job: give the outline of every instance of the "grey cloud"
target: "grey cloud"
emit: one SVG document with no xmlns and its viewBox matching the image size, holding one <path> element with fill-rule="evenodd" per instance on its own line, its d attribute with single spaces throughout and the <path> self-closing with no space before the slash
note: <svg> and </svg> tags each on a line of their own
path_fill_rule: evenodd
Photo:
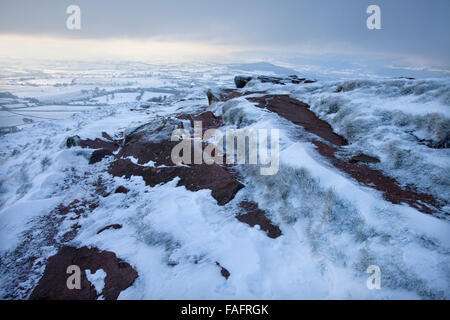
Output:
<svg viewBox="0 0 450 320">
<path fill-rule="evenodd" d="M 450 29 L 450 0 L 418 1 L 398 0 L 394 1 L 382 0 L 311 1 L 285 0 L 272 1 L 240 0 L 217 1 L 213 0 L 169 0 L 159 1 L 77 0 L 63 1 L 2 0 L 0 4 L 0 33 L 14 33 L 32 35 L 52 35 L 79 38 L 100 38 L 117 37 L 132 38 L 155 37 L 174 40 L 196 40 L 214 44 L 263 46 L 283 51 L 283 48 L 299 46 L 330 47 L 340 51 L 350 51 L 413 55 L 425 56 L 429 61 L 436 61 L 450 65 L 450 38 L 447 34 Z M 82 30 L 76 32 L 65 29 L 66 7 L 70 4 L 80 5 L 82 12 Z M 370 31 L 365 27 L 366 15 L 365 10 L 370 3 L 380 5 L 382 12 L 382 30 Z"/>
</svg>

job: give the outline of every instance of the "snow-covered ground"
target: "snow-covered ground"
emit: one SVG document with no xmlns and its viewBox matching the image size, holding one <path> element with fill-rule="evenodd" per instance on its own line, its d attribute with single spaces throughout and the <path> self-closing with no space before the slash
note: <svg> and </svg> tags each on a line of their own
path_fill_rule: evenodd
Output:
<svg viewBox="0 0 450 320">
<path fill-rule="evenodd" d="M 131 191 L 97 198 L 99 206 L 78 221 L 81 227 L 70 244 L 76 246 L 92 246 L 111 251 L 132 265 L 139 275 L 134 284 L 119 295 L 123 299 L 297 299 L 322 298 L 341 299 L 450 298 L 450 208 L 444 207 L 440 218 L 422 213 L 406 205 L 395 205 L 383 199 L 379 192 L 359 184 L 329 165 L 310 144 L 296 140 L 299 129 L 289 122 L 240 98 L 218 103 L 209 109 L 224 118 L 226 128 L 280 129 L 280 171 L 274 176 L 261 176 L 259 169 L 243 165 L 237 167 L 245 187 L 226 206 L 219 206 L 209 190 L 189 191 L 183 186 L 177 187 L 177 179 L 151 188 L 139 176 L 129 179 L 113 177 L 105 171 L 111 159 L 107 158 L 93 165 L 87 164 L 92 150 L 66 147 L 66 137 L 99 138 L 103 131 L 118 139 L 140 125 L 179 113 L 197 113 L 208 104 L 205 93 L 209 87 L 234 88 L 233 77 L 237 74 L 261 74 L 257 66 L 251 71 L 239 65 L 181 65 L 159 66 L 140 63 L 75 63 L 69 64 L 56 63 L 44 65 L 3 65 L 0 81 L 0 125 L 13 133 L 0 135 L 0 296 L 26 298 L 43 273 L 46 259 L 57 251 L 45 238 L 51 226 L 46 219 L 59 204 L 67 204 L 76 199 L 92 199 L 99 176 L 110 192 L 121 185 Z M 313 111 L 349 140 L 349 149 L 378 157 L 382 162 L 372 165 L 402 182 L 445 201 L 450 198 L 450 148 L 434 149 L 419 142 L 420 138 L 438 143 L 449 139 L 450 107 L 450 80 L 363 79 L 351 80 L 319 81 L 315 83 L 285 86 L 252 82 L 248 86 L 253 90 L 288 94 L 311 105 Z M 238 204 L 243 199 L 254 200 L 284 233 L 273 240 L 256 227 L 252 228 L 236 219 Z M 381 290 L 369 290 L 366 285 L 369 265 L 378 265 L 381 271 Z M 35 257 L 33 271 L 24 275 L 19 261 Z M 54 231 L 58 236 L 71 229 L 70 215 Z M 103 284 L 104 272 L 98 275 L 90 274 L 98 291 Z M 122 224 L 122 229 L 98 232 L 104 225 Z M 217 261 L 231 273 L 227 280 L 218 272 Z"/>
</svg>

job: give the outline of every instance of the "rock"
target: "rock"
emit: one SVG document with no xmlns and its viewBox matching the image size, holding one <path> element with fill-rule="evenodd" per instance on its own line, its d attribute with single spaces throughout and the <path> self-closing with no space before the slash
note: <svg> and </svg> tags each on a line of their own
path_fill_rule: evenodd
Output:
<svg viewBox="0 0 450 320">
<path fill-rule="evenodd" d="M 122 227 L 122 225 L 118 224 L 111 224 L 113 225 L 109 225 L 104 227 L 97 231 L 97 234 L 99 234 L 104 231 L 110 229 L 121 229 Z"/>
<path fill-rule="evenodd" d="M 222 266 L 221 265 L 220 263 L 216 261 L 216 265 L 220 268 L 221 268 L 221 275 L 226 279 L 228 279 L 231 274 L 230 273 L 227 269 Z"/>
<path fill-rule="evenodd" d="M 367 163 L 378 163 L 381 161 L 377 158 L 373 157 L 363 154 L 359 154 L 351 158 L 350 161 L 352 163 L 356 163 L 360 162 Z"/>
<path fill-rule="evenodd" d="M 208 189 L 212 190 L 212 195 L 217 201 L 219 205 L 224 205 L 233 199 L 235 195 L 243 186 L 233 175 L 229 170 L 221 166 L 214 164 L 211 165 L 203 164 L 188 166 L 176 166 L 159 168 L 140 166 L 133 163 L 128 159 L 118 159 L 109 166 L 108 172 L 115 176 L 130 178 L 132 176 L 141 176 L 147 185 L 154 186 L 161 183 L 165 183 L 170 181 L 177 177 L 181 177 L 177 186 L 185 186 L 188 190 L 195 191 L 203 189 Z"/>
<path fill-rule="evenodd" d="M 85 214 L 86 211 L 90 212 L 94 210 L 98 207 L 98 203 L 86 200 L 81 201 L 77 199 L 74 199 L 68 206 L 61 204 L 57 207 L 56 208 L 56 213 L 59 215 L 65 215 L 69 213 L 73 213 L 78 217 L 84 214 Z"/>
<path fill-rule="evenodd" d="M 265 231 L 270 238 L 276 238 L 282 235 L 282 233 L 278 226 L 272 224 L 270 220 L 266 216 L 264 211 L 258 208 L 258 206 L 255 202 L 243 201 L 239 204 L 241 208 L 244 209 L 245 213 L 237 216 L 236 217 L 238 220 L 251 226 L 259 225 L 261 230 Z"/>
<path fill-rule="evenodd" d="M 107 140 L 112 141 L 114 141 L 112 137 L 106 132 L 102 132 L 102 137 Z"/>
<path fill-rule="evenodd" d="M 132 156 L 138 160 L 137 162 L 142 165 L 152 161 L 154 162 L 155 166 L 159 166 L 163 165 L 170 166 L 174 165 L 171 159 L 171 151 L 174 146 L 178 144 L 178 141 L 170 141 L 173 130 L 181 128 L 183 122 L 179 119 L 167 118 L 169 119 L 162 119 L 161 123 L 148 123 L 138 127 L 126 136 L 121 149 L 117 154 L 118 159 Z"/>
<path fill-rule="evenodd" d="M 291 82 L 295 84 L 299 84 L 305 81 L 307 79 L 305 78 L 300 78 L 296 75 L 290 75 L 289 77 L 288 75 L 288 80 L 289 78 Z"/>
<path fill-rule="evenodd" d="M 268 82 L 276 84 L 284 84 L 283 78 L 270 76 L 258 76 L 257 79 L 263 83 L 267 83 Z"/>
<path fill-rule="evenodd" d="M 115 193 L 123 193 L 125 194 L 129 192 L 129 188 L 128 190 L 127 188 L 123 186 L 119 186 L 119 188 L 118 186 L 114 192 Z"/>
<path fill-rule="evenodd" d="M 95 140 L 87 139 L 81 139 L 78 135 L 67 138 L 66 143 L 66 147 L 70 148 L 74 146 L 79 146 L 83 148 L 97 149 L 92 154 L 89 161 L 89 164 L 94 164 L 100 161 L 107 156 L 114 156 L 114 151 L 118 149 L 119 145 L 117 141 L 112 140 L 107 133 L 103 132 L 102 135 L 105 139 L 111 140 L 112 141 L 107 141 L 97 138 Z"/>
<path fill-rule="evenodd" d="M 96 138 L 95 140 L 87 139 L 80 139 L 78 143 L 78 145 L 82 147 L 82 148 L 99 149 L 105 149 L 109 150 L 114 151 L 119 147 L 119 143 L 115 141 L 107 141 L 102 139 Z"/>
<path fill-rule="evenodd" d="M 261 75 L 257 77 L 256 78 L 256 79 L 263 83 L 271 83 L 275 84 L 284 85 L 289 83 L 298 84 L 303 83 L 305 84 L 317 82 L 314 80 L 309 80 L 305 78 L 300 78 L 296 75 L 291 75 L 287 77 L 283 77 L 269 76 Z M 249 81 L 253 79 L 252 77 L 240 76 L 236 76 L 234 80 L 237 88 L 243 88 Z"/>
<path fill-rule="evenodd" d="M 92 154 L 89 161 L 89 164 L 94 164 L 101 161 L 101 160 L 107 156 L 114 156 L 113 152 L 112 150 L 102 149 L 98 149 L 100 150 L 95 150 Z"/>
<path fill-rule="evenodd" d="M 96 248 L 82 247 L 78 248 L 66 246 L 59 249 L 58 253 L 50 258 L 47 263 L 44 274 L 33 291 L 30 296 L 30 300 L 92 300 L 96 299 L 101 295 L 108 300 L 115 300 L 121 292 L 133 284 L 138 275 L 134 269 L 127 263 L 116 257 L 115 253 L 107 251 L 102 251 Z M 94 287 L 88 280 L 85 272 L 88 268 L 94 274 L 97 270 L 102 269 L 106 272 L 105 285 L 101 293 L 97 293 Z M 69 276 L 66 269 L 71 265 L 77 265 L 81 270 L 81 289 L 68 289 L 66 282 Z"/>
<path fill-rule="evenodd" d="M 77 135 L 67 138 L 66 142 L 66 146 L 69 148 L 73 147 L 74 146 L 78 146 L 81 139 L 80 138 L 78 135 Z"/>
<path fill-rule="evenodd" d="M 209 88 L 207 92 L 208 104 L 211 105 L 221 100 L 215 95 L 214 94 Z"/>
<path fill-rule="evenodd" d="M 240 76 L 236 76 L 234 79 L 235 84 L 237 88 L 241 88 L 245 87 L 245 86 L 248 82 L 252 80 L 252 77 Z"/>
<path fill-rule="evenodd" d="M 194 125 L 194 121 L 201 121 L 202 125 L 202 135 L 206 130 L 211 129 L 216 129 L 222 126 L 223 125 L 223 121 L 222 117 L 216 117 L 213 112 L 209 111 L 207 111 L 200 114 L 192 116 L 193 115 L 186 114 L 182 114 L 178 115 L 179 120 L 180 119 L 189 120 L 192 128 Z"/>
<path fill-rule="evenodd" d="M 446 149 L 450 147 L 450 132 L 448 132 L 441 140 L 421 139 L 412 133 L 411 134 L 418 142 L 419 143 L 433 149 Z"/>
</svg>

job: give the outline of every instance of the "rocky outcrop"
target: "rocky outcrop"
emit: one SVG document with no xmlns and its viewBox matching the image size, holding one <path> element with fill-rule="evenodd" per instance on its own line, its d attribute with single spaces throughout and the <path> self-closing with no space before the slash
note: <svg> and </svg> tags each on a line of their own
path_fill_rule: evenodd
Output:
<svg viewBox="0 0 450 320">
<path fill-rule="evenodd" d="M 79 248 L 65 246 L 60 249 L 57 254 L 48 259 L 44 274 L 30 296 L 30 300 L 94 300 L 101 296 L 108 300 L 115 300 L 121 292 L 133 284 L 138 275 L 136 271 L 126 262 L 120 259 L 112 252 L 106 251 L 102 251 L 96 248 L 83 247 Z M 102 292 L 97 292 L 93 284 L 89 282 L 86 276 L 86 270 L 90 270 L 91 274 L 100 269 L 104 270 L 106 273 L 105 283 Z M 67 273 L 67 268 L 72 265 L 77 265 L 81 270 L 81 285 L 80 289 L 69 289 L 67 285 L 67 279 L 71 275 Z"/>
<path fill-rule="evenodd" d="M 355 156 L 354 156 L 350 159 L 350 163 L 360 163 L 358 162 L 367 163 L 379 163 L 380 161 L 378 158 L 372 157 L 361 153 Z"/>
<path fill-rule="evenodd" d="M 300 78 L 295 75 L 291 75 L 286 77 L 267 76 L 261 75 L 256 77 L 244 76 L 235 76 L 234 81 L 237 88 L 244 88 L 247 84 L 249 82 L 254 79 L 259 81 L 263 83 L 271 83 L 275 84 L 284 85 L 289 83 L 298 84 L 304 83 L 305 84 L 317 82 L 315 80 L 311 80 L 304 78 Z"/>
<path fill-rule="evenodd" d="M 118 159 L 111 164 L 108 170 L 109 173 L 115 176 L 122 176 L 128 178 L 132 176 L 141 176 L 144 180 L 146 184 L 152 187 L 161 183 L 165 183 L 170 181 L 177 177 L 181 178 L 180 179 L 177 186 L 185 186 L 188 190 L 195 191 L 203 189 L 211 189 L 212 195 L 217 201 L 219 205 L 224 205 L 233 199 L 235 195 L 243 186 L 234 176 L 232 172 L 224 167 L 215 164 L 211 165 L 203 164 L 188 166 L 180 166 L 164 167 L 160 168 L 140 166 L 133 163 L 128 159 Z"/>
<path fill-rule="evenodd" d="M 252 77 L 244 76 L 236 76 L 234 79 L 235 84 L 237 88 L 241 88 L 245 87 L 245 86 L 248 82 L 252 80 Z"/>
<path fill-rule="evenodd" d="M 183 120 L 188 120 L 192 128 L 195 121 L 201 121 L 203 133 L 208 129 L 221 127 L 223 120 L 209 111 L 195 115 L 181 114 L 176 118 L 163 119 L 161 125 L 156 126 L 152 123 L 142 125 L 134 130 L 121 141 L 115 141 L 105 132 L 102 139 L 82 139 L 78 136 L 67 138 L 67 145 L 96 149 L 90 159 L 90 164 L 96 163 L 104 157 L 109 155 L 115 158 L 108 168 L 108 172 L 114 176 L 123 176 L 127 178 L 134 176 L 142 176 L 147 185 L 152 186 L 170 181 L 177 177 L 181 178 L 177 185 L 184 186 L 189 190 L 196 191 L 203 189 L 210 189 L 213 197 L 217 200 L 219 205 L 224 205 L 233 199 L 235 195 L 243 186 L 237 179 L 235 174 L 230 166 L 214 164 L 186 164 L 182 166 L 178 166 L 173 163 L 171 157 L 172 148 L 180 142 L 170 140 L 172 131 L 183 126 Z M 130 157 L 136 159 L 137 163 L 131 162 Z M 117 188 L 116 192 L 126 192 Z"/>
<path fill-rule="evenodd" d="M 78 135 L 74 135 L 76 136 L 72 136 L 66 139 L 66 146 L 69 148 L 76 146 L 79 146 L 79 143 L 81 139 Z"/>
<path fill-rule="evenodd" d="M 380 170 L 374 169 L 366 165 L 379 163 L 381 160 L 361 153 L 348 159 L 338 156 L 338 151 L 345 153 L 345 151 L 342 147 L 348 145 L 347 139 L 333 132 L 332 127 L 325 121 L 320 119 L 312 112 L 307 104 L 292 98 L 287 95 L 267 95 L 260 97 L 248 97 L 247 100 L 255 102 L 257 107 L 263 108 L 275 113 L 301 127 L 313 135 L 309 139 L 305 138 L 299 138 L 311 142 L 316 146 L 318 152 L 330 161 L 332 165 L 365 186 L 376 189 L 381 192 L 386 200 L 394 204 L 398 204 L 405 203 L 424 213 L 430 214 L 439 211 L 443 204 L 437 201 L 433 196 L 415 191 L 412 187 L 406 186 L 402 186 L 393 178 L 386 175 Z M 228 96 L 230 99 L 238 96 L 245 96 L 251 93 L 238 93 L 232 91 L 228 91 Z"/>
<path fill-rule="evenodd" d="M 234 198 L 234 196 L 243 186 L 237 179 L 231 167 L 225 165 L 211 164 L 188 164 L 181 166 L 175 166 L 171 159 L 171 151 L 178 141 L 170 141 L 170 135 L 173 129 L 180 128 L 182 124 L 181 120 L 189 120 L 192 127 L 194 121 L 202 121 L 203 131 L 212 128 L 219 128 L 222 124 L 222 118 L 214 116 L 213 112 L 206 112 L 196 115 L 180 114 L 177 119 L 168 119 L 160 126 L 156 128 L 151 124 L 141 126 L 125 137 L 123 145 L 117 154 L 116 159 L 108 168 L 108 172 L 115 176 L 123 176 L 127 178 L 134 176 L 142 176 L 147 185 L 152 186 L 170 181 L 177 177 L 181 178 L 177 185 L 184 186 L 189 190 L 196 191 L 203 189 L 211 189 L 213 197 L 217 200 L 219 205 L 224 205 Z M 132 162 L 129 157 L 137 158 L 137 164 Z M 152 163 L 152 166 L 144 166 L 148 163 Z"/>
<path fill-rule="evenodd" d="M 104 157 L 109 156 L 114 156 L 113 152 L 117 150 L 119 146 L 120 142 L 112 139 L 105 131 L 102 134 L 103 139 L 96 138 L 95 140 L 87 139 L 81 139 L 78 135 L 67 138 L 66 142 L 66 146 L 69 148 L 76 146 L 79 146 L 83 148 L 96 149 L 92 154 L 89 161 L 89 164 L 93 164 L 101 161 Z"/>
</svg>

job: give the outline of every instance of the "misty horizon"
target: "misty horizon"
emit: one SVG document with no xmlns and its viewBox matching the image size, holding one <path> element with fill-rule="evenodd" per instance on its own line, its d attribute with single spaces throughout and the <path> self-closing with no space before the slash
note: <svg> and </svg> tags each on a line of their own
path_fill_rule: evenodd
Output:
<svg viewBox="0 0 450 320">
<path fill-rule="evenodd" d="M 325 2 L 285 1 L 281 2 L 229 1 L 222 3 L 207 1 L 132 1 L 125 6 L 119 1 L 26 1 L 7 1 L 1 3 L 0 20 L 0 58 L 30 59 L 139 61 L 148 63 L 187 62 L 213 62 L 217 63 L 258 62 L 264 61 L 294 67 L 312 62 L 317 65 L 329 64 L 333 61 L 335 67 L 342 70 L 359 66 L 384 74 L 391 74 L 391 70 L 400 69 L 397 75 L 419 74 L 423 76 L 448 76 L 450 69 L 450 42 L 444 34 L 450 25 L 450 3 L 446 1 L 435 1 L 431 4 L 425 1 L 367 1 Z M 375 2 L 381 9 L 382 30 L 370 30 L 366 28 L 367 6 Z M 80 30 L 68 30 L 65 25 L 67 17 L 66 8 L 73 3 L 80 7 L 82 24 Z"/>
</svg>

